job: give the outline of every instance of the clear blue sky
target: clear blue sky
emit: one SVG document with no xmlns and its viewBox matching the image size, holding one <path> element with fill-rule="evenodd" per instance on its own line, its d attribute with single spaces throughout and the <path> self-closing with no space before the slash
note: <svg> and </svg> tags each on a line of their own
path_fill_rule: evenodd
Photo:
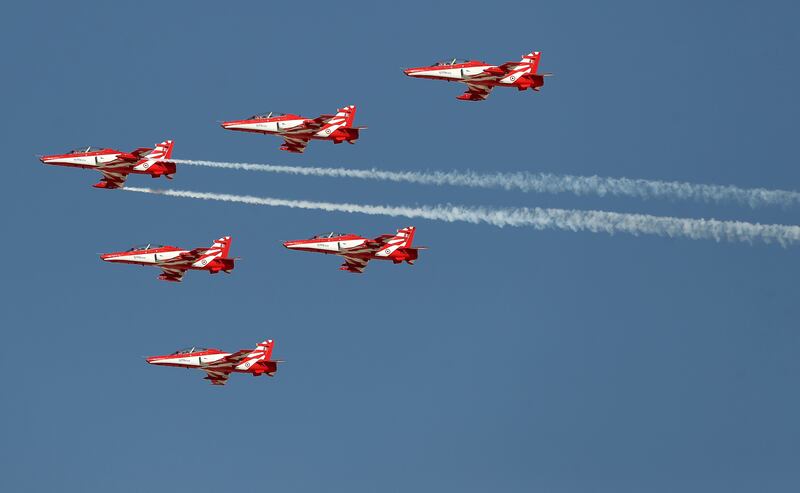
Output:
<svg viewBox="0 0 800 493">
<path fill-rule="evenodd" d="M 2 203 L 6 247 L 3 261 L 0 364 L 4 377 L 0 416 L 0 491 L 225 491 L 245 489 L 303 492 L 448 491 L 557 492 L 800 491 L 798 250 L 771 246 L 506 228 L 267 208 L 95 190 L 93 172 L 41 166 L 34 156 L 92 144 L 128 150 L 172 138 L 176 157 L 285 164 L 418 169 L 527 170 L 798 189 L 797 144 L 799 42 L 797 2 L 402 2 L 390 7 L 372 2 L 15 3 L 6 6 L 1 25 L 4 165 Z M 469 190 L 181 168 L 171 185 L 182 189 L 364 203 L 548 206 L 797 224 L 797 210 Z M 498 90 L 484 103 L 457 102 L 460 85 L 406 78 L 400 69 L 454 56 L 504 63 L 532 50 L 542 50 L 541 70 L 555 73 L 540 93 Z M 419 244 L 430 246 L 416 266 L 373 264 L 362 277 L 339 272 L 337 259 L 285 251 L 279 242 L 333 229 L 375 236 L 413 223 Z M 313 142 L 304 156 L 280 152 L 278 139 L 223 131 L 216 122 L 271 109 L 313 116 L 357 103 L 357 123 L 369 126 L 356 146 Z M 181 286 L 158 281 L 157 270 L 104 264 L 95 255 L 148 241 L 199 247 L 226 233 L 234 236 L 232 254 L 244 258 L 230 277 L 190 272 Z M 142 358 L 193 344 L 236 350 L 270 337 L 276 340 L 275 356 L 288 360 L 274 379 L 235 375 L 225 388 L 211 388 L 198 372 L 147 366 Z M 131 186 L 167 186 L 167 182 L 134 175 Z"/>
</svg>

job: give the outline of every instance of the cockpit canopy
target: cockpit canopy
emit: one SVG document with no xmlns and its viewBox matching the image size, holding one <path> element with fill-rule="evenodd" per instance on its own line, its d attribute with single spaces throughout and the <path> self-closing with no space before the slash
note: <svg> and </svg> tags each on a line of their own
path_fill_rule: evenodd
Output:
<svg viewBox="0 0 800 493">
<path fill-rule="evenodd" d="M 286 115 L 285 113 L 273 112 L 266 112 L 268 113 L 263 113 L 254 115 L 249 118 L 250 119 L 263 119 L 282 116 Z"/>
<path fill-rule="evenodd" d="M 174 353 L 171 354 L 187 354 L 200 352 L 207 351 L 207 348 L 204 348 L 195 346 L 191 346 L 174 352 Z"/>
<path fill-rule="evenodd" d="M 454 58 L 446 61 L 439 61 L 432 65 L 434 66 L 443 66 L 459 64 L 468 63 L 470 60 Z"/>
<path fill-rule="evenodd" d="M 80 147 L 73 150 L 71 150 L 69 154 L 80 154 L 84 153 L 97 152 L 103 150 L 103 148 L 91 146 L 86 146 L 84 147 Z"/>
<path fill-rule="evenodd" d="M 127 250 L 128 251 L 132 251 L 143 250 L 159 248 L 163 247 L 165 245 L 151 244 L 142 244 L 133 247 Z"/>
<path fill-rule="evenodd" d="M 338 237 L 345 236 L 345 234 L 333 232 L 329 232 L 331 233 L 325 233 L 313 236 L 311 239 L 325 239 Z"/>
</svg>

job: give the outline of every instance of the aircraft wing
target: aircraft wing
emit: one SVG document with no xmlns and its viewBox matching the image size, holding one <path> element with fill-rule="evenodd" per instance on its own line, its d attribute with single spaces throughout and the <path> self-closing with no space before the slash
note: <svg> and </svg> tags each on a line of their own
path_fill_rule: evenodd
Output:
<svg viewBox="0 0 800 493">
<path fill-rule="evenodd" d="M 520 66 L 521 62 L 507 62 L 495 67 L 490 67 L 484 70 L 484 72 L 497 76 L 503 76 L 505 75 L 517 67 Z"/>
<path fill-rule="evenodd" d="M 483 100 L 488 97 L 492 90 L 492 86 L 484 85 L 473 83 L 467 83 L 468 90 L 461 96 L 466 98 L 464 99 L 477 100 Z"/>
<path fill-rule="evenodd" d="M 379 248 L 389 240 L 395 237 L 395 235 L 389 234 L 385 234 L 377 237 L 372 240 L 368 240 L 367 243 L 368 246 L 373 246 Z"/>
<path fill-rule="evenodd" d="M 203 379 L 209 380 L 212 385 L 217 385 L 221 386 L 226 384 L 230 374 L 230 372 L 226 371 L 215 370 L 209 369 L 205 369 L 206 375 Z"/>
<path fill-rule="evenodd" d="M 302 126 L 295 127 L 290 129 L 285 132 L 290 134 L 294 131 L 303 132 L 311 132 L 316 131 L 322 128 L 334 115 L 320 115 L 319 117 L 312 119 L 308 119 L 304 121 Z"/>
<path fill-rule="evenodd" d="M 126 180 L 128 173 L 117 171 L 110 169 L 101 169 L 100 171 L 103 176 L 102 181 L 95 185 L 95 187 L 113 189 L 122 188 Z"/>
<path fill-rule="evenodd" d="M 132 151 L 131 152 L 130 154 L 138 159 L 142 159 L 143 155 L 153 150 L 152 148 L 148 148 L 144 147 L 146 148 L 138 148 Z"/>
<path fill-rule="evenodd" d="M 324 114 L 315 118 L 304 120 L 302 124 L 295 127 L 290 128 L 283 131 L 283 134 L 295 138 L 300 138 L 302 134 L 306 134 L 315 132 L 319 130 L 333 118 L 337 115 Z"/>
<path fill-rule="evenodd" d="M 207 252 L 208 248 L 197 248 L 190 251 L 181 252 L 178 256 L 168 259 L 158 261 L 158 265 L 165 269 L 177 270 L 181 269 L 188 264 L 192 264 L 198 260 Z"/>
<path fill-rule="evenodd" d="M 239 364 L 246 356 L 252 352 L 252 350 L 240 350 L 216 361 L 204 365 L 204 368 L 209 370 L 216 369 L 216 371 L 223 371 L 220 369 L 233 367 Z"/>
<path fill-rule="evenodd" d="M 284 136 L 284 143 L 280 149 L 296 153 L 303 153 L 310 139 L 297 136 Z"/>
<path fill-rule="evenodd" d="M 319 129 L 327 123 L 330 119 L 335 117 L 335 115 L 328 114 L 324 114 L 312 119 L 306 120 L 305 124 L 307 129 Z"/>
<path fill-rule="evenodd" d="M 166 281 L 175 282 L 181 282 L 186 270 L 178 267 L 168 267 L 164 266 L 162 269 L 162 274 L 159 275 L 158 279 Z"/>
<path fill-rule="evenodd" d="M 340 270 L 342 270 L 354 273 L 363 273 L 363 271 L 366 267 L 369 260 L 364 258 L 358 257 L 353 256 L 343 255 L 345 262 L 340 266 Z"/>
<path fill-rule="evenodd" d="M 209 250 L 206 248 L 195 248 L 193 250 L 181 253 L 179 256 L 171 260 L 176 262 L 185 263 L 192 263 L 196 261 L 204 254 Z M 169 263 L 169 261 L 166 262 Z"/>
</svg>

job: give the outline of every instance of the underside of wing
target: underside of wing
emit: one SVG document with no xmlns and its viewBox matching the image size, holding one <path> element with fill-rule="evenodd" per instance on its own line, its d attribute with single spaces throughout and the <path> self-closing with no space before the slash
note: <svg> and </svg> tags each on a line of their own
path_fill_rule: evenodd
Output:
<svg viewBox="0 0 800 493">
<path fill-rule="evenodd" d="M 291 136 L 284 136 L 284 143 L 279 149 L 283 150 L 296 153 L 303 153 L 307 145 L 308 145 L 309 139 Z"/>
<path fill-rule="evenodd" d="M 209 380 L 212 385 L 225 385 L 231 372 L 206 369 L 206 377 L 203 378 Z"/>
<path fill-rule="evenodd" d="M 172 282 L 181 282 L 184 275 L 187 269 L 176 268 L 172 267 L 162 267 L 162 273 L 157 277 L 161 280 Z"/>
<path fill-rule="evenodd" d="M 101 169 L 100 171 L 103 176 L 100 182 L 94 185 L 94 187 L 99 188 L 117 189 L 123 187 L 128 175 L 127 173 L 119 171 Z"/>
<path fill-rule="evenodd" d="M 483 100 L 488 97 L 492 90 L 492 86 L 488 85 L 479 84 L 467 83 L 467 91 L 457 98 L 463 100 L 478 101 Z"/>
<path fill-rule="evenodd" d="M 366 267 L 369 260 L 364 258 L 352 256 L 344 255 L 345 262 L 340 266 L 340 270 L 342 270 L 354 273 L 363 273 L 363 271 Z"/>
</svg>

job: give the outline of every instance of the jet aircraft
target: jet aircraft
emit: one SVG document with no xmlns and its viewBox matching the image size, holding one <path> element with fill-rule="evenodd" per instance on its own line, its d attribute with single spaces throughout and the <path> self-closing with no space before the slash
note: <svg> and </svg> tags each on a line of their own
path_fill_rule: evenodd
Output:
<svg viewBox="0 0 800 493">
<path fill-rule="evenodd" d="M 356 108 L 353 104 L 340 109 L 335 115 L 321 115 L 317 118 L 311 119 L 297 115 L 271 112 L 264 114 L 254 115 L 247 119 L 222 122 L 221 126 L 226 129 L 238 131 L 276 135 L 284 138 L 284 143 L 279 149 L 296 153 L 303 153 L 310 140 L 330 140 L 335 144 L 339 144 L 345 141 L 352 144 L 359 138 L 359 130 L 367 127 L 353 127 Z"/>
<path fill-rule="evenodd" d="M 338 255 L 344 258 L 344 262 L 339 269 L 353 273 L 362 273 L 370 260 L 390 260 L 396 264 L 404 261 L 413 265 L 418 256 L 418 251 L 426 247 L 412 247 L 416 227 L 411 226 L 397 231 L 397 235 L 387 234 L 371 239 L 352 234 L 329 233 L 318 235 L 306 240 L 285 241 L 284 245 L 287 249 L 318 253 Z"/>
<path fill-rule="evenodd" d="M 199 369 L 206 372 L 204 379 L 209 380 L 212 385 L 225 385 L 231 373 L 249 373 L 256 377 L 265 374 L 271 377 L 277 372 L 277 364 L 283 361 L 270 359 L 275 344 L 271 339 L 258 343 L 255 349 L 240 350 L 234 353 L 225 352 L 218 349 L 210 349 L 194 347 L 179 350 L 169 355 L 153 356 L 146 358 L 147 363 L 155 365 Z"/>
<path fill-rule="evenodd" d="M 139 148 L 128 153 L 109 148 L 101 148 L 88 146 L 73 150 L 66 154 L 50 155 L 40 157 L 41 162 L 45 164 L 98 170 L 103 176 L 102 180 L 93 186 L 97 188 L 117 189 L 123 187 L 128 174 L 148 174 L 155 178 L 164 176 L 170 180 L 176 171 L 175 163 L 169 161 L 173 148 L 173 141 L 168 140 L 156 145 L 155 148 Z"/>
<path fill-rule="evenodd" d="M 405 69 L 404 73 L 408 76 L 417 78 L 443 80 L 453 82 L 459 82 L 467 84 L 467 91 L 456 99 L 471 101 L 478 101 L 486 99 L 495 86 L 515 87 L 520 91 L 531 89 L 537 92 L 544 83 L 544 77 L 553 74 L 536 74 L 540 58 L 540 51 L 525 54 L 519 62 L 508 62 L 496 66 L 480 61 L 455 59 L 438 62 L 433 65 Z"/>
<path fill-rule="evenodd" d="M 159 267 L 163 270 L 157 279 L 173 282 L 181 282 L 183 277 L 187 270 L 205 270 L 212 274 L 222 271 L 228 273 L 234 269 L 235 258 L 227 258 L 231 243 L 231 237 L 226 236 L 216 240 L 211 247 L 199 248 L 187 250 L 172 246 L 155 245 L 151 244 L 134 247 L 126 251 L 101 254 L 101 259 L 108 262 L 133 264 Z"/>
</svg>

